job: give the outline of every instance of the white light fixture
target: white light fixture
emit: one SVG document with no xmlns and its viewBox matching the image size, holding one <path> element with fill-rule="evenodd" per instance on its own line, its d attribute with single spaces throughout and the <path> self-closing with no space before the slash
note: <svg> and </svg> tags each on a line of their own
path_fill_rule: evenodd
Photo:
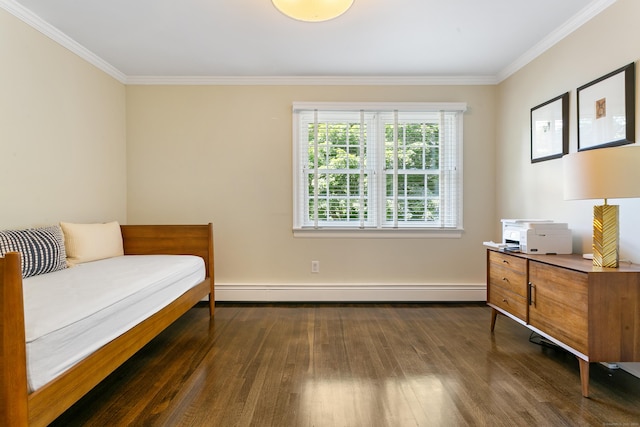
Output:
<svg viewBox="0 0 640 427">
<path fill-rule="evenodd" d="M 625 147 L 594 149 L 570 154 L 563 157 L 564 179 L 564 200 L 589 199 L 604 199 L 604 205 L 594 206 L 593 233 L 593 265 L 603 267 L 618 267 L 618 250 L 619 228 L 618 222 L 619 210 L 618 205 L 607 205 L 607 198 L 633 198 L 640 197 L 640 146 L 634 145 Z"/>
<path fill-rule="evenodd" d="M 355 0 L 272 0 L 272 2 L 278 10 L 287 16 L 297 20 L 308 22 L 320 22 L 329 20 L 338 17 L 347 11 L 352 5 Z"/>
</svg>

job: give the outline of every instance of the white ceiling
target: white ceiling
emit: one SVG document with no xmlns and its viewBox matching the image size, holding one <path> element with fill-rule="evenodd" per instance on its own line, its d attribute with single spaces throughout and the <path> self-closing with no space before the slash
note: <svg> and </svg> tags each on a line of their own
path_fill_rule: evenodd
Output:
<svg viewBox="0 0 640 427">
<path fill-rule="evenodd" d="M 304 23 L 285 17 L 267 0 L 0 0 L 0 6 L 82 55 L 121 80 L 181 77 L 311 77 L 406 78 L 443 77 L 500 81 L 610 5 L 616 0 L 357 0 L 350 10 L 339 18 L 322 23 Z"/>
</svg>

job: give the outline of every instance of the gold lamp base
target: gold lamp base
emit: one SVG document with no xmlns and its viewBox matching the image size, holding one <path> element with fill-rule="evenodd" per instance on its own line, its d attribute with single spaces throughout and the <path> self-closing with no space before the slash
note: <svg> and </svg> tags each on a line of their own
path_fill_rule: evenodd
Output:
<svg viewBox="0 0 640 427">
<path fill-rule="evenodd" d="M 619 223 L 618 225 L 619 210 L 617 205 L 608 205 L 605 199 L 605 205 L 594 206 L 593 233 L 593 266 L 618 268 L 618 251 Z"/>
</svg>

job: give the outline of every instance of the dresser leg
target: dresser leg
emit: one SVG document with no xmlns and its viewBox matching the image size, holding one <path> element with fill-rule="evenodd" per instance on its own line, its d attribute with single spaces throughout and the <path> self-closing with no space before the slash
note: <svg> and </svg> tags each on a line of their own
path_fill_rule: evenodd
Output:
<svg viewBox="0 0 640 427">
<path fill-rule="evenodd" d="M 578 357 L 579 365 L 581 382 L 582 392 L 583 397 L 589 397 L 589 362 L 582 359 Z"/>
<path fill-rule="evenodd" d="M 491 327 L 490 329 L 493 333 L 495 326 L 496 321 L 498 313 L 498 311 L 497 310 L 492 308 L 491 321 Z"/>
</svg>

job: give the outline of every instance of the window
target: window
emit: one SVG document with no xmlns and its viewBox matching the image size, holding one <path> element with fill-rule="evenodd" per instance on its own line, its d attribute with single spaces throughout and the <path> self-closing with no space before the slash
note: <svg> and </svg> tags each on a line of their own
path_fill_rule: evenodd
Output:
<svg viewBox="0 0 640 427">
<path fill-rule="evenodd" d="M 459 236 L 462 229 L 462 149 L 462 117 L 467 105 L 458 103 L 438 104 L 425 103 L 375 104 L 358 104 L 294 103 L 293 113 L 294 127 L 294 233 L 314 232 L 333 233 L 372 231 L 374 235 L 422 232 L 426 231 Z"/>
</svg>

